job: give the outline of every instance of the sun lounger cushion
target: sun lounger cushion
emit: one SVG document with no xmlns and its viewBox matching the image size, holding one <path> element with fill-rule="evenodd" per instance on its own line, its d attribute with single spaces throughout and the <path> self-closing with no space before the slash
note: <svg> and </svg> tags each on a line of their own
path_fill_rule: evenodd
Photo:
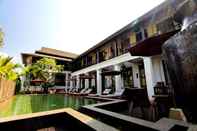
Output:
<svg viewBox="0 0 197 131">
<path fill-rule="evenodd" d="M 88 89 L 85 88 L 81 90 L 80 93 L 86 93 L 84 92 Z"/>
<path fill-rule="evenodd" d="M 112 89 L 105 89 L 103 92 L 103 94 L 109 94 L 110 93 Z"/>
<path fill-rule="evenodd" d="M 92 92 L 92 89 L 88 89 L 88 90 L 84 92 L 87 94 L 88 94 Z"/>
</svg>

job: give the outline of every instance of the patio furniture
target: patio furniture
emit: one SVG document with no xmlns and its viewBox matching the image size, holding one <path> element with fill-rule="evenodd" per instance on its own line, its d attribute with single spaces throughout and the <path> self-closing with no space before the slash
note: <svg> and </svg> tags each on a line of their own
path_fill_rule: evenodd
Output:
<svg viewBox="0 0 197 131">
<path fill-rule="evenodd" d="M 101 97 L 110 98 L 120 98 L 123 94 L 125 90 L 126 89 L 123 89 L 118 92 L 113 93 L 115 94 L 102 95 L 101 96 Z"/>
<path fill-rule="evenodd" d="M 72 92 L 68 94 L 75 95 L 81 95 L 85 93 L 87 89 L 88 90 L 89 89 L 85 88 L 83 89 L 79 92 Z"/>
<path fill-rule="evenodd" d="M 102 94 L 105 95 L 111 94 L 109 93 L 113 90 L 109 88 L 108 88 L 104 90 Z"/>
<path fill-rule="evenodd" d="M 68 86 L 65 90 L 66 93 L 70 93 L 73 89 L 74 88 L 69 87 Z"/>
<path fill-rule="evenodd" d="M 86 88 L 82 89 L 79 93 L 81 93 L 81 94 L 85 92 L 87 89 L 88 88 Z"/>
<path fill-rule="evenodd" d="M 94 90 L 90 88 L 85 88 L 83 89 L 79 92 L 72 92 L 68 94 L 72 95 L 76 95 L 83 96 L 81 95 L 85 96 L 83 95 L 88 95 Z"/>
<path fill-rule="evenodd" d="M 128 100 L 128 108 L 129 108 L 128 112 L 131 116 L 136 117 L 143 119 L 152 121 L 156 121 L 157 119 L 157 112 L 155 106 L 154 100 L 152 101 L 149 100 L 146 88 L 125 88 L 125 90 L 122 96 L 122 99 L 124 99 Z"/>
<path fill-rule="evenodd" d="M 172 92 L 169 87 L 165 86 L 164 82 L 157 82 L 157 83 L 154 88 L 154 94 L 156 95 L 153 95 L 154 101 L 154 103 L 157 109 L 158 114 L 158 118 L 167 117 L 168 117 L 169 111 L 169 110 L 173 105 Z"/>
<path fill-rule="evenodd" d="M 169 95 L 153 95 L 155 107 L 157 108 L 158 116 L 158 118 L 167 117 L 168 117 L 170 108 L 173 106 L 173 101 L 171 96 Z"/>
<path fill-rule="evenodd" d="M 88 94 L 89 96 L 94 97 L 103 96 L 101 97 L 109 95 L 112 90 L 112 89 L 107 88 L 107 89 L 104 90 L 101 95 L 95 94 Z"/>
<path fill-rule="evenodd" d="M 90 88 L 88 89 L 83 93 L 79 94 L 82 95 L 87 95 L 91 93 L 93 89 Z"/>
<path fill-rule="evenodd" d="M 77 90 L 74 88 L 70 88 L 67 93 L 70 94 L 75 92 Z"/>
<path fill-rule="evenodd" d="M 169 94 L 169 88 L 163 84 L 165 83 L 163 82 L 157 82 L 157 83 L 154 88 L 154 94 L 157 95 L 165 95 Z"/>
</svg>

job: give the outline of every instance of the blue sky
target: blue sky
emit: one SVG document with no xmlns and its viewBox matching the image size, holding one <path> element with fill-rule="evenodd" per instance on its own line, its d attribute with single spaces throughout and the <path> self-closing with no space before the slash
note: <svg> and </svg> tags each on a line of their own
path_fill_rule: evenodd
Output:
<svg viewBox="0 0 197 131">
<path fill-rule="evenodd" d="M 83 52 L 130 22 L 140 16 L 154 7 L 160 3 L 165 0 L 96 0 L 29 0 L 0 0 L 0 26 L 3 30 L 5 34 L 5 46 L 1 50 L 1 52 L 5 52 L 11 56 L 14 56 L 17 61 L 20 61 L 20 52 L 31 52 L 44 46 L 63 50 L 68 51 L 79 54 Z"/>
</svg>

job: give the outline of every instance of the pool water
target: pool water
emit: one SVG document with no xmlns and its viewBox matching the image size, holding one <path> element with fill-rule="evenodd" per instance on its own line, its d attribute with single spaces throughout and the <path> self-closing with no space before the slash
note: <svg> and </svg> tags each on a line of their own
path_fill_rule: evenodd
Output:
<svg viewBox="0 0 197 131">
<path fill-rule="evenodd" d="M 51 95 L 18 95 L 14 96 L 10 99 L 2 103 L 0 103 L 0 117 L 4 117 L 17 115 L 31 113 L 37 112 L 46 111 L 63 108 L 70 107 L 77 110 L 82 106 L 92 104 L 98 103 L 99 102 L 94 99 L 89 99 L 84 97 L 74 96 L 70 96 L 58 94 L 55 94 Z"/>
</svg>

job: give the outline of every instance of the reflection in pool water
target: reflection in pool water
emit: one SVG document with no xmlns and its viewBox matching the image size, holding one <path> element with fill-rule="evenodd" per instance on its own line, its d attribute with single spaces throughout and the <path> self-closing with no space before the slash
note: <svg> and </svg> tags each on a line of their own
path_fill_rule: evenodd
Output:
<svg viewBox="0 0 197 131">
<path fill-rule="evenodd" d="M 55 95 L 19 95 L 15 96 L 7 101 L 2 103 L 0 103 L 0 117 L 4 117 L 22 114 L 32 113 L 36 112 L 45 111 L 62 108 L 69 107 L 70 107 L 77 110 L 78 109 L 82 106 L 92 104 L 98 103 L 99 102 L 93 99 L 88 99 L 83 97 L 69 96 L 57 94 L 53 94 Z"/>
</svg>

